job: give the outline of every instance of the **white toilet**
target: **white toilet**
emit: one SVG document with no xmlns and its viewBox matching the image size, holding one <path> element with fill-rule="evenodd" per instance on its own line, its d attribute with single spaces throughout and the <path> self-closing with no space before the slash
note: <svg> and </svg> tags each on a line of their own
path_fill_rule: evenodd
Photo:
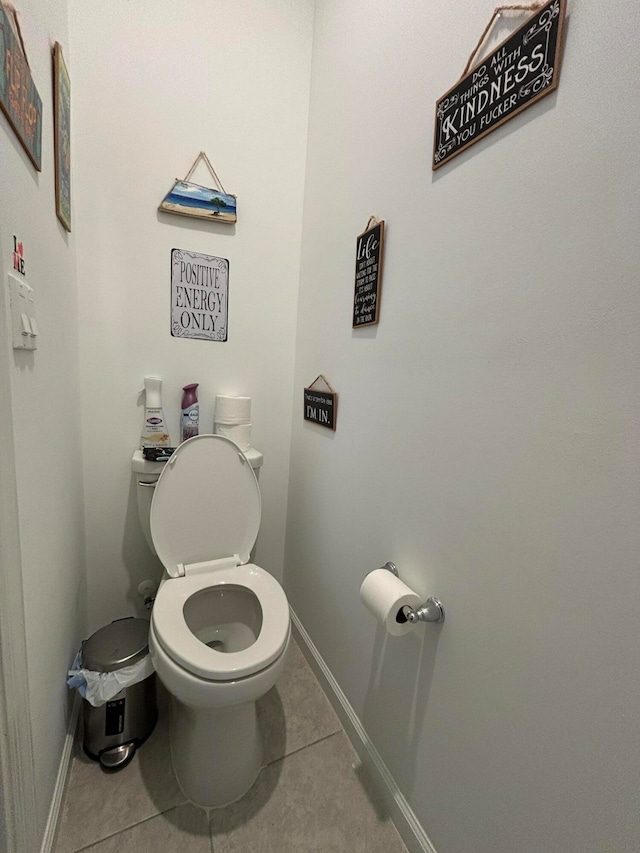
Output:
<svg viewBox="0 0 640 853">
<path fill-rule="evenodd" d="M 261 768 L 262 748 L 256 713 L 256 701 L 274 685 L 283 669 L 291 632 L 287 597 L 278 582 L 267 571 L 248 561 L 260 526 L 261 502 L 257 480 L 250 462 L 233 441 L 220 435 L 200 435 L 182 444 L 167 463 L 144 463 L 139 452 L 134 458 L 140 504 L 144 509 L 148 492 L 153 491 L 150 513 L 149 536 L 165 570 L 152 611 L 150 631 L 150 653 L 158 675 L 172 697 L 170 736 L 173 766 L 184 795 L 202 807 L 220 807 L 239 799 L 253 784 Z M 165 465 L 158 475 L 158 464 Z"/>
</svg>

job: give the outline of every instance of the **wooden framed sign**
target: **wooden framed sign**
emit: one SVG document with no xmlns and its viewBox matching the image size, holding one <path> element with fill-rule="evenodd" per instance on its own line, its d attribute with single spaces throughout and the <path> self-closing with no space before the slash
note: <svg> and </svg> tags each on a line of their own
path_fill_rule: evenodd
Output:
<svg viewBox="0 0 640 853">
<path fill-rule="evenodd" d="M 64 60 L 60 44 L 55 42 L 53 54 L 54 92 L 54 138 L 55 174 L 56 214 L 66 230 L 71 232 L 71 197 L 70 174 L 70 78 Z"/>
<path fill-rule="evenodd" d="M 15 33 L 9 18 L 10 12 L 6 10 L 0 1 L 0 106 L 23 147 L 37 171 L 41 171 L 42 135 L 42 102 L 32 78 L 24 50 L 16 35 L 20 33 L 17 18 L 13 13 L 13 18 L 16 28 Z"/>
<path fill-rule="evenodd" d="M 319 375 L 310 386 L 304 389 L 304 419 L 318 424 L 335 431 L 336 427 L 337 399 L 337 395 L 323 376 Z M 321 390 L 315 387 L 321 380 L 328 390 L 327 391 Z"/>
<path fill-rule="evenodd" d="M 179 249 L 171 249 L 171 336 L 185 338 L 193 338 L 223 342 L 227 339 L 229 264 L 227 259 Z"/>
<path fill-rule="evenodd" d="M 524 24 L 455 84 L 436 104 L 436 110 L 432 169 L 436 170 L 483 137 L 555 89 L 559 83 L 562 37 L 566 0 L 550 0 L 535 12 Z"/>
<path fill-rule="evenodd" d="M 384 221 L 378 222 L 375 217 L 371 217 L 365 231 L 357 237 L 356 256 L 355 281 L 352 326 L 356 327 L 375 324 L 379 322 L 379 310 L 383 253 L 384 235 Z"/>
<path fill-rule="evenodd" d="M 221 222 L 232 223 L 237 221 L 237 197 L 226 192 L 206 153 L 201 151 L 183 180 L 176 179 L 172 188 L 166 195 L 157 210 L 181 215 Z M 206 164 L 216 184 L 216 189 L 194 183 L 189 180 L 201 160 Z"/>
</svg>

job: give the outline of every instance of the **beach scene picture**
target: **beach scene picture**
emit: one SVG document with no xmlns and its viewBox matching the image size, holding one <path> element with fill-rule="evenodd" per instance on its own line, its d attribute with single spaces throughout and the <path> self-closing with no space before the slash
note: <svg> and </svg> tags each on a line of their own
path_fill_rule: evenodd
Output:
<svg viewBox="0 0 640 853">
<path fill-rule="evenodd" d="M 235 196 L 227 194 L 220 190 L 206 187 L 183 180 L 176 182 L 159 206 L 159 210 L 182 215 L 229 223 L 237 222 L 236 200 Z"/>
</svg>

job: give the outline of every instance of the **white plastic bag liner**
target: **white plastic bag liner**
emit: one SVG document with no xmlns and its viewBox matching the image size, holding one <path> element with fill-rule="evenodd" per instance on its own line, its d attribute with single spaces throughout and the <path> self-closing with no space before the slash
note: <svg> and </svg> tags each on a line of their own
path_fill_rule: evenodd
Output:
<svg viewBox="0 0 640 853">
<path fill-rule="evenodd" d="M 77 688 L 80 695 L 84 698 L 94 707 L 100 707 L 113 698 L 124 689 L 142 681 L 154 673 L 154 667 L 149 654 L 131 666 L 127 666 L 111 672 L 99 672 L 81 668 L 82 649 L 79 650 L 68 674 L 67 684 L 69 688 Z"/>
</svg>

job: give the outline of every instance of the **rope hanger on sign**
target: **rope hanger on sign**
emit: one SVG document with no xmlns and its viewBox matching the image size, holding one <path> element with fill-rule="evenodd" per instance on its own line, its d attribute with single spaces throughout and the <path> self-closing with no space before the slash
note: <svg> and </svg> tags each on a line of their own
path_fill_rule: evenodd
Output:
<svg viewBox="0 0 640 853">
<path fill-rule="evenodd" d="M 536 2 L 529 4 L 521 4 L 505 5 L 497 7 L 480 37 L 475 47 L 470 55 L 460 78 L 461 79 L 467 74 L 471 67 L 472 63 L 497 19 L 505 12 L 534 12 L 540 9 L 544 6 L 544 2 Z"/>
<path fill-rule="evenodd" d="M 227 193 L 212 165 L 208 157 L 204 151 L 201 151 L 197 156 L 189 171 L 184 179 L 184 182 L 188 182 L 195 170 L 200 160 L 204 161 L 216 183 L 217 187 L 227 196 Z"/>
<path fill-rule="evenodd" d="M 319 374 L 313 382 L 308 386 L 308 390 L 312 390 L 318 381 L 322 381 L 330 393 L 335 393 L 334 390 L 330 384 L 322 374 Z"/>
</svg>

